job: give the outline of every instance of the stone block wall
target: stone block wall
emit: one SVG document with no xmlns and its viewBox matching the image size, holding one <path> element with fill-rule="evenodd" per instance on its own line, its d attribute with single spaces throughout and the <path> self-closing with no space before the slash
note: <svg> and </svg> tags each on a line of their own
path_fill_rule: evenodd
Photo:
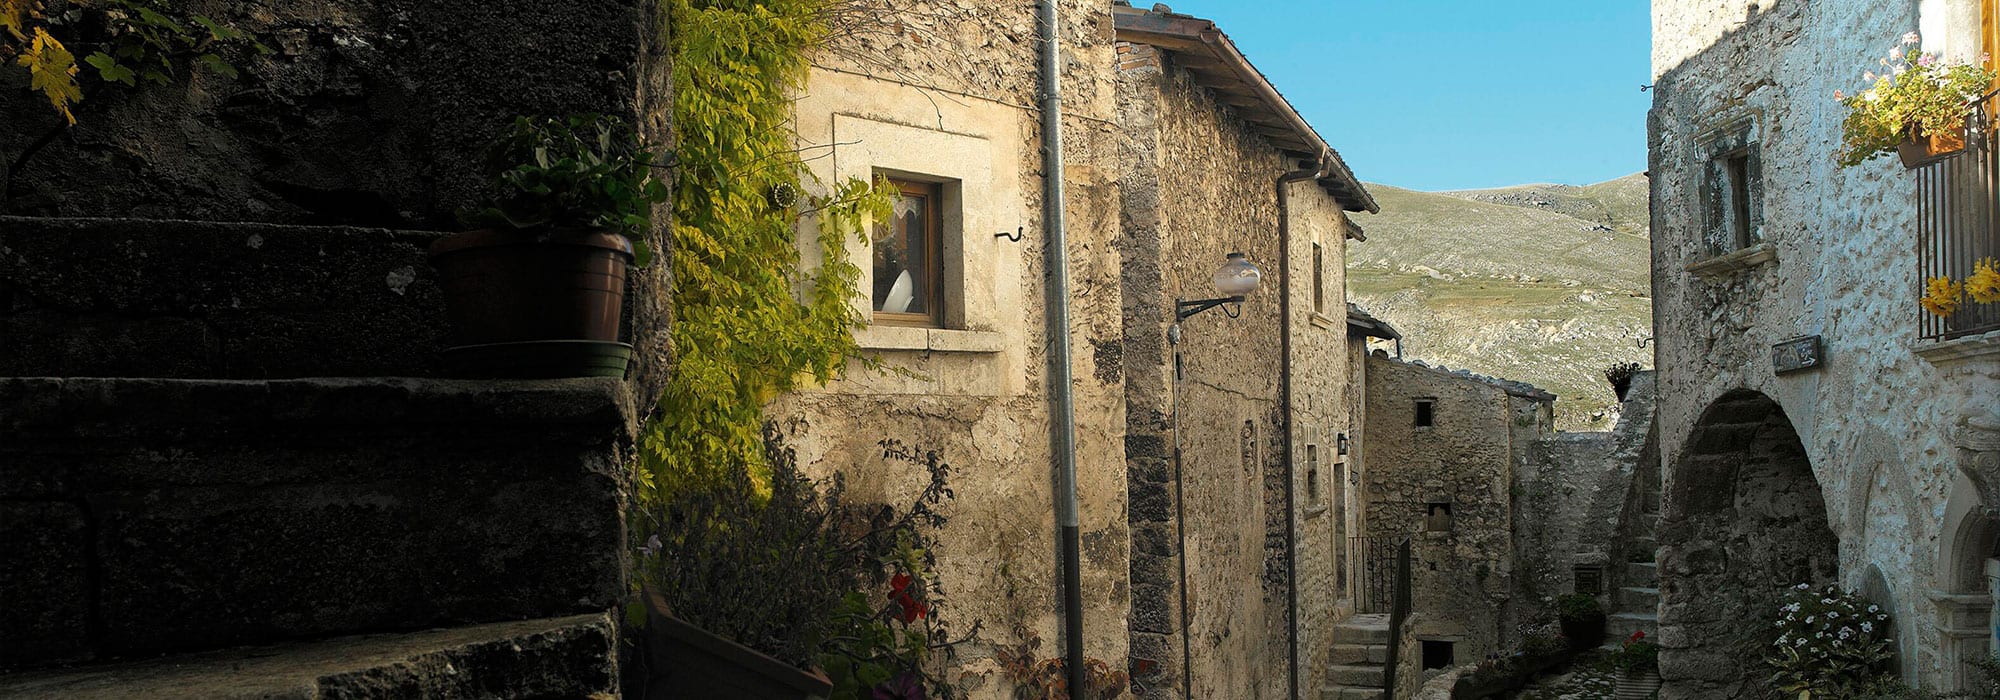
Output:
<svg viewBox="0 0 2000 700">
<path fill-rule="evenodd" d="M 1659 479 L 1655 453 L 1649 451 L 1654 401 L 1652 373 L 1645 372 L 1636 377 L 1625 400 L 1619 406 L 1619 421 L 1610 432 L 1548 433 L 1532 440 L 1514 477 L 1517 494 L 1515 548 L 1521 559 L 1516 579 L 1522 614 L 1532 614 L 1539 603 L 1577 590 L 1576 573 L 1577 566 L 1597 567 L 1603 576 L 1600 591 L 1607 606 L 1611 605 L 1620 564 L 1630 555 L 1633 520 L 1646 515 L 1645 503 L 1633 500 L 1638 479 Z M 1650 538 L 1652 526 L 1644 525 L 1643 534 Z"/>
</svg>

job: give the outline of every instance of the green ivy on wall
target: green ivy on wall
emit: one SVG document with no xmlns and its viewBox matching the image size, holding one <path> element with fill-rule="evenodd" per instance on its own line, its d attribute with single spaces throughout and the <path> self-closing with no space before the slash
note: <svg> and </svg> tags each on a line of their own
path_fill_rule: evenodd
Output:
<svg viewBox="0 0 2000 700">
<path fill-rule="evenodd" d="M 804 172 L 792 126 L 792 99 L 806 76 L 811 51 L 828 35 L 827 19 L 842 0 L 669 0 L 675 91 L 672 112 L 678 139 L 672 253 L 675 369 L 655 417 L 640 441 L 639 505 L 661 504 L 663 492 L 688 479 L 708 480 L 743 469 L 762 485 L 768 482 L 761 432 L 762 406 L 782 392 L 835 377 L 857 353 L 851 330 L 862 321 L 850 304 L 856 293 L 860 270 L 848 260 L 846 242 L 889 214 L 891 189 L 860 180 L 834 184 L 826 196 L 808 199 L 803 211 L 793 208 Z M 804 216 L 816 216 L 820 265 L 811 273 L 801 272 L 797 225 Z"/>
</svg>

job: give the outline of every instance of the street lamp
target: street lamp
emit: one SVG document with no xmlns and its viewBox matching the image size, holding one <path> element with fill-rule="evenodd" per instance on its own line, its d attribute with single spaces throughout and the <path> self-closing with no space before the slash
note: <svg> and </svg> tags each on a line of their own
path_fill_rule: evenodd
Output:
<svg viewBox="0 0 2000 700">
<path fill-rule="evenodd" d="M 1225 263 L 1213 274 L 1213 285 L 1221 297 L 1188 301 L 1176 301 L 1176 321 L 1180 321 L 1206 310 L 1227 304 L 1234 304 L 1234 307 L 1224 307 L 1223 312 L 1231 318 L 1239 317 L 1241 304 L 1249 293 L 1253 292 L 1260 286 L 1262 272 L 1240 252 L 1232 252 L 1227 254 Z"/>
</svg>

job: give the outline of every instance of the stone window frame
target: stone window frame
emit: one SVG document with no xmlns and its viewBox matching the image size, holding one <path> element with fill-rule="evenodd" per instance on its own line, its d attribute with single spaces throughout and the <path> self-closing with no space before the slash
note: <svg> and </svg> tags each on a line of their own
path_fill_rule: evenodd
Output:
<svg viewBox="0 0 2000 700">
<path fill-rule="evenodd" d="M 859 347 L 869 350 L 1001 354 L 1009 347 L 1000 327 L 1021 322 L 1020 313 L 1002 314 L 1001 298 L 1015 296 L 1001 288 L 1018 280 L 1015 243 L 1005 237 L 981 236 L 975 232 L 1013 230 L 1020 222 L 1010 209 L 1016 203 L 1010 189 L 995 179 L 996 144 L 985 136 L 893 122 L 867 115 L 837 111 L 833 113 L 834 177 L 872 180 L 877 177 L 936 183 L 941 191 L 940 217 L 944 314 L 935 326 L 921 327 L 870 323 L 854 331 Z M 874 319 L 872 293 L 857 294 L 851 306 L 865 319 Z M 849 258 L 860 262 L 872 259 L 868 242 L 849 240 Z M 861 264 L 860 289 L 872 290 L 872 265 Z"/>
<path fill-rule="evenodd" d="M 1753 110 L 1726 117 L 1699 133 L 1695 139 L 1701 172 L 1698 186 L 1701 258 L 1685 267 L 1690 272 L 1707 278 L 1755 267 L 1775 259 L 1774 250 L 1766 234 L 1764 171 L 1761 150 L 1761 114 Z"/>
<path fill-rule="evenodd" d="M 1438 399 L 1434 397 L 1413 397 L 1413 416 L 1412 427 L 1418 430 L 1429 430 L 1437 427 L 1437 409 Z"/>
</svg>

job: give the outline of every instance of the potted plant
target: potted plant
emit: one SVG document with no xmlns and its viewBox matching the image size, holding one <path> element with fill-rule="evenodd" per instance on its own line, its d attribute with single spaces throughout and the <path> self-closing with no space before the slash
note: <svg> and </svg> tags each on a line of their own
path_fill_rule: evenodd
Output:
<svg viewBox="0 0 2000 700">
<path fill-rule="evenodd" d="M 1886 57 L 1878 60 L 1881 75 L 1869 70 L 1862 75 L 1871 87 L 1850 96 L 1837 90 L 1834 97 L 1850 110 L 1842 125 L 1843 145 L 1838 159 L 1842 166 L 1853 166 L 1891 152 L 1898 153 L 1907 168 L 1916 168 L 1963 149 L 1965 120 L 1978 102 L 1987 98 L 1995 77 L 1993 71 L 1975 64 L 1946 64 L 1937 54 L 1921 52 L 1917 33 L 1906 33 Z"/>
<path fill-rule="evenodd" d="M 1618 400 L 1622 403 L 1628 395 L 1632 381 L 1641 370 L 1640 364 L 1634 362 L 1615 362 L 1604 370 L 1603 375 L 1611 385 Z"/>
<path fill-rule="evenodd" d="M 451 328 L 445 360 L 458 376 L 532 378 L 624 375 L 632 347 L 618 341 L 627 266 L 648 264 L 644 238 L 651 228 L 652 207 L 668 198 L 665 183 L 652 177 L 653 159 L 622 119 L 601 115 L 581 115 L 565 118 L 519 118 L 489 154 L 499 173 L 494 198 L 463 216 L 466 224 L 477 228 L 436 241 L 429 253 L 445 294 Z"/>
<path fill-rule="evenodd" d="M 1615 696 L 1618 700 L 1645 700 L 1656 696 L 1662 684 L 1658 664 L 1659 645 L 1646 640 L 1644 631 L 1635 631 L 1605 660 L 1617 673 Z"/>
<path fill-rule="evenodd" d="M 1597 646 L 1603 642 L 1607 617 L 1603 608 L 1595 596 L 1577 593 L 1559 596 L 1556 601 L 1558 620 L 1562 634 L 1568 641 L 1572 650 L 1579 651 Z"/>
</svg>

